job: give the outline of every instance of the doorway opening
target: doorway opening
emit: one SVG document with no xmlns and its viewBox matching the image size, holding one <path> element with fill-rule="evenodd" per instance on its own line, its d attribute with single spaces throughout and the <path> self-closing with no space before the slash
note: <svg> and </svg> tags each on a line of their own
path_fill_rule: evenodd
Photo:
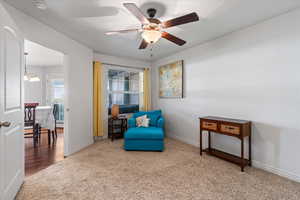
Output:
<svg viewBox="0 0 300 200">
<path fill-rule="evenodd" d="M 65 106 L 65 95 L 64 54 L 55 50 L 50 49 L 41 45 L 25 39 L 24 44 L 25 59 L 24 88 L 24 127 L 25 149 L 25 175 L 29 176 L 55 163 L 64 159 L 64 149 L 65 139 L 64 135 L 65 119 L 64 104 Z"/>
</svg>

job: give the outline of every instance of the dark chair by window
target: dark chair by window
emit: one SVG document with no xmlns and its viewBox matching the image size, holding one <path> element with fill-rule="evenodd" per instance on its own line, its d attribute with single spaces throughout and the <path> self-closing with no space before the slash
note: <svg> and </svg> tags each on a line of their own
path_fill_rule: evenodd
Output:
<svg viewBox="0 0 300 200">
<path fill-rule="evenodd" d="M 27 103 L 25 104 L 24 115 L 24 128 L 25 128 L 24 132 L 25 138 L 33 138 L 33 143 L 35 148 L 36 146 L 39 141 L 40 137 L 39 130 L 39 126 L 36 122 L 35 118 L 36 114 L 36 108 L 38 105 L 38 103 Z"/>
</svg>

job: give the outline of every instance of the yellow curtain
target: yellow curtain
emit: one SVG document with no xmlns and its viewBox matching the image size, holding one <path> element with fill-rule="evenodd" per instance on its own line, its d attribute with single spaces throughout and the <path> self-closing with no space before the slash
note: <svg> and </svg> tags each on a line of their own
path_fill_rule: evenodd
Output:
<svg viewBox="0 0 300 200">
<path fill-rule="evenodd" d="M 151 109 L 150 94 L 150 73 L 149 68 L 145 68 L 144 72 L 143 85 L 143 93 L 144 91 L 143 100 L 143 105 L 144 109 L 142 110 L 147 111 L 149 111 Z"/>
<path fill-rule="evenodd" d="M 93 119 L 93 135 L 96 136 L 104 136 L 104 130 L 103 115 L 104 107 L 103 88 L 103 68 L 101 63 L 97 61 L 94 62 L 93 71 Z"/>
</svg>

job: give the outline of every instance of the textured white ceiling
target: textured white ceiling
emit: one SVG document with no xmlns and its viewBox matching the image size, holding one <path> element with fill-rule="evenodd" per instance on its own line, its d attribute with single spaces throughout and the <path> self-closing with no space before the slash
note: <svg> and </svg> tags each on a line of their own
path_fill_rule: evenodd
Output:
<svg viewBox="0 0 300 200">
<path fill-rule="evenodd" d="M 187 44 L 181 47 L 162 39 L 152 47 L 153 57 L 150 57 L 150 48 L 143 50 L 138 50 L 140 40 L 140 36 L 136 33 L 108 36 L 104 34 L 107 31 L 131 28 L 140 27 L 140 24 L 135 17 L 128 12 L 121 4 L 128 1 L 112 0 L 46 0 L 48 9 L 43 11 L 38 9 L 32 4 L 32 0 L 5 0 L 10 4 L 28 14 L 60 31 L 100 53 L 134 58 L 144 60 L 154 60 L 196 45 L 228 33 L 259 22 L 281 14 L 300 6 L 300 0 L 165 0 L 161 1 L 135 0 L 130 1 L 136 3 L 144 12 L 151 7 L 158 9 L 157 17 L 162 20 L 169 19 L 193 12 L 197 12 L 201 19 L 197 22 L 167 29 L 169 32 L 187 41 Z"/>
<path fill-rule="evenodd" d="M 36 43 L 26 40 L 25 39 L 24 46 L 24 51 L 29 54 L 26 57 L 26 64 L 29 66 L 37 66 L 41 67 L 56 66 L 63 66 L 63 62 L 64 56 L 63 54 L 57 51 L 50 49 L 47 48 Z"/>
</svg>

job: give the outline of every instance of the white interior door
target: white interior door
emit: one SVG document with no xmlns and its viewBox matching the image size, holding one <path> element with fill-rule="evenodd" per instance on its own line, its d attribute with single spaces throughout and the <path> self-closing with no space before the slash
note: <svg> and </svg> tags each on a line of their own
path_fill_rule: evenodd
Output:
<svg viewBox="0 0 300 200">
<path fill-rule="evenodd" d="M 12 20 L 0 4 L 0 127 L 0 200 L 12 200 L 15 196 L 24 180 L 24 147 L 23 124 L 23 66 L 23 39 L 17 31 L 17 29 Z"/>
</svg>

